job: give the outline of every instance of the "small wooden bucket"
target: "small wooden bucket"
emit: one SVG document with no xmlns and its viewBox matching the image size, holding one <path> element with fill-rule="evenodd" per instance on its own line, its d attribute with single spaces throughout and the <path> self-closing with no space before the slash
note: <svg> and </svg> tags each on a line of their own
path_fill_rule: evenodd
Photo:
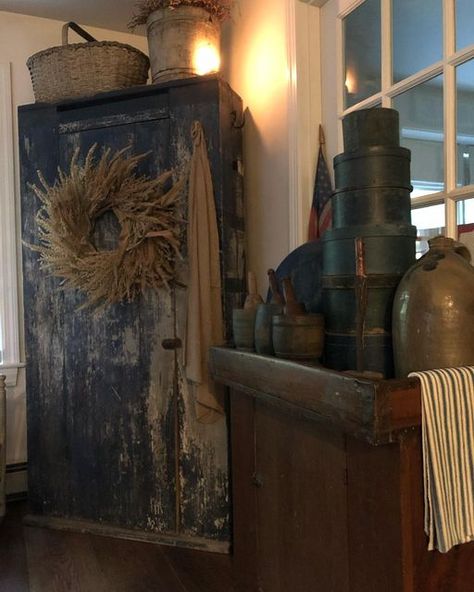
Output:
<svg viewBox="0 0 474 592">
<path fill-rule="evenodd" d="M 324 316 L 321 314 L 308 314 L 304 315 L 277 315 L 273 317 L 273 344 L 275 351 L 275 355 L 282 358 L 300 360 L 316 360 L 320 358 L 323 352 L 324 340 Z"/>
<path fill-rule="evenodd" d="M 245 351 L 255 351 L 255 339 L 254 334 L 255 328 L 256 308 L 250 309 L 233 309 L 233 335 L 236 348 Z"/>
</svg>

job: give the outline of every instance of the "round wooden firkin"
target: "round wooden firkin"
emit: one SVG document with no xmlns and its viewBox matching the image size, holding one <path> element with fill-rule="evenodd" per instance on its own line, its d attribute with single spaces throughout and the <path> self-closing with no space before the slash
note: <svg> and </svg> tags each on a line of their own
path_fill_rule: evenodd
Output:
<svg viewBox="0 0 474 592">
<path fill-rule="evenodd" d="M 256 308 L 250 309 L 233 309 L 233 335 L 236 348 L 245 351 L 255 351 L 255 338 L 254 334 L 255 328 Z"/>
<path fill-rule="evenodd" d="M 200 74 L 195 63 L 196 51 L 201 47 L 214 48 L 219 54 L 220 40 L 220 23 L 203 8 L 190 6 L 181 6 L 175 9 L 158 9 L 149 16 L 147 23 L 147 31 L 151 68 L 152 79 L 153 83 L 195 76 Z"/>
<path fill-rule="evenodd" d="M 308 314 L 304 315 L 275 315 L 273 318 L 273 329 L 272 333 L 274 350 L 277 357 L 300 360 L 316 360 L 320 358 L 323 352 L 324 340 L 324 316 L 321 314 Z"/>
</svg>

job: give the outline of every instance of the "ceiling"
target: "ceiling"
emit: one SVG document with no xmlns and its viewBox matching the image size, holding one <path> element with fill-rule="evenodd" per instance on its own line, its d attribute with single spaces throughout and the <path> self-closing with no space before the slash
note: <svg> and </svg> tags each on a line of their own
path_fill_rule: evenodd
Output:
<svg viewBox="0 0 474 592">
<path fill-rule="evenodd" d="M 0 10 L 53 19 L 66 22 L 73 21 L 83 25 L 102 27 L 111 30 L 128 32 L 127 24 L 134 12 L 135 0 L 0 0 Z M 315 6 L 323 6 L 328 0 L 300 0 L 304 2 Z M 135 32 L 139 34 L 144 34 L 144 28 L 138 28 Z"/>
<path fill-rule="evenodd" d="M 59 20 L 64 22 L 73 21 L 83 25 L 95 26 L 118 31 L 128 31 L 127 25 L 134 11 L 135 0 L 0 0 L 0 10 Z M 137 29 L 138 34 L 144 32 Z"/>
</svg>

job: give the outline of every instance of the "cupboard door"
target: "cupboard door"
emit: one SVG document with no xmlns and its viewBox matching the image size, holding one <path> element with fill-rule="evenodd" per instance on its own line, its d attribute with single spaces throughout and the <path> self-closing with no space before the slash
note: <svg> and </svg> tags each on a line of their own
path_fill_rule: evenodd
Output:
<svg viewBox="0 0 474 592">
<path fill-rule="evenodd" d="M 31 306 L 26 310 L 31 363 L 37 365 L 35 392 L 29 399 L 41 398 L 42 404 L 31 423 L 48 427 L 51 437 L 41 437 L 41 451 L 32 453 L 41 474 L 34 487 L 39 493 L 40 511 L 63 516 L 98 521 L 163 533 L 176 531 L 176 434 L 175 365 L 174 352 L 162 349 L 162 340 L 175 337 L 175 316 L 174 293 L 163 289 L 157 292 L 151 290 L 131 303 L 118 304 L 99 311 L 83 308 L 84 296 L 80 291 L 61 291 L 60 282 L 39 270 L 36 256 L 27 251 L 26 257 L 34 268 L 26 279 Z M 79 147 L 82 160 L 92 144 L 115 150 L 131 145 L 133 153 L 152 152 L 140 165 L 140 173 L 154 175 L 168 169 L 169 118 L 143 119 L 143 114 L 123 125 L 121 119 L 105 118 L 99 107 L 95 126 L 91 117 L 74 119 L 75 112 L 68 113 L 69 121 L 60 123 L 53 141 L 57 143 L 57 163 L 64 170 L 68 169 L 74 150 Z M 119 230 L 115 215 L 107 213 L 95 224 L 94 241 L 98 249 L 115 249 Z M 35 217 L 39 203 L 30 202 L 29 218 Z M 32 226 L 32 238 L 35 243 L 36 232 Z M 36 146 L 35 138 L 31 137 L 31 145 Z M 43 371 L 49 364 L 54 370 Z"/>
</svg>

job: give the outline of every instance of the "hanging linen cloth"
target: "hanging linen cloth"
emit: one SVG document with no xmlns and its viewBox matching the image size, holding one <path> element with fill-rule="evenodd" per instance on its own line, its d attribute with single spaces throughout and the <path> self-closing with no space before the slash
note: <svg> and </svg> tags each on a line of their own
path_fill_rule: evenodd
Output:
<svg viewBox="0 0 474 592">
<path fill-rule="evenodd" d="M 206 143 L 202 125 L 196 121 L 192 124 L 193 152 L 190 170 L 188 204 L 188 237 L 187 241 L 189 268 L 185 356 L 187 380 L 194 391 L 197 419 L 204 423 L 213 423 L 223 415 L 223 408 L 218 386 L 210 378 L 208 368 L 208 351 L 211 346 L 223 344 L 224 340 L 219 249 L 219 240 L 213 187 Z"/>
<path fill-rule="evenodd" d="M 428 550 L 436 549 L 444 553 L 449 551 L 453 546 L 474 540 L 474 367 L 464 367 L 415 372 L 408 375 L 418 377 L 421 383 L 423 467 L 425 510 L 425 531 L 429 539 Z"/>
</svg>

